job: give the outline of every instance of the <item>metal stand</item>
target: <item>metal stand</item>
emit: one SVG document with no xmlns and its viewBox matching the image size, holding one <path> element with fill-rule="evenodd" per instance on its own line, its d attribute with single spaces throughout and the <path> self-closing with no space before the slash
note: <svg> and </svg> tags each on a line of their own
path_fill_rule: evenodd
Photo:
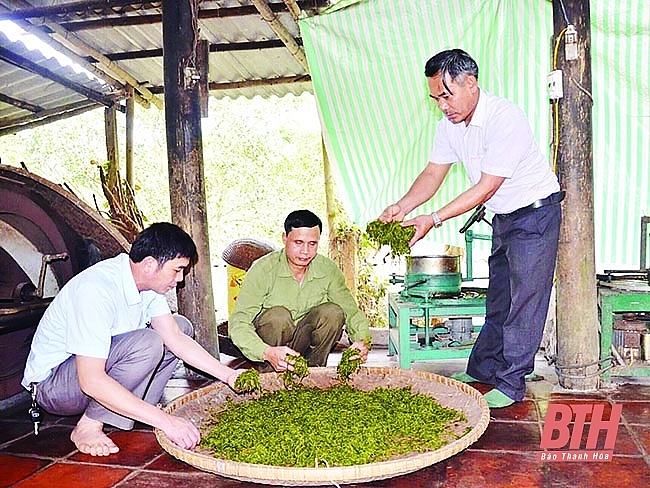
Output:
<svg viewBox="0 0 650 488">
<path fill-rule="evenodd" d="M 435 317 L 446 318 L 457 318 L 479 316 L 485 316 L 485 296 L 480 296 L 473 298 L 433 298 L 420 301 L 414 301 L 403 297 L 398 293 L 390 293 L 388 297 L 389 309 L 389 355 L 398 354 L 400 368 L 409 370 L 413 361 L 458 358 L 465 358 L 469 356 L 474 341 L 464 344 L 445 344 L 438 340 L 435 328 L 431 326 L 431 318 Z M 479 326 L 473 332 L 480 330 Z"/>
<path fill-rule="evenodd" d="M 612 342 L 615 314 L 630 313 L 650 313 L 650 286 L 645 284 L 641 280 L 635 283 L 627 282 L 598 283 L 598 303 L 601 327 L 601 344 L 600 357 L 602 364 L 603 380 L 607 381 L 613 376 L 650 376 L 650 362 L 640 360 L 632 361 L 628 364 L 618 366 L 614 366 L 612 362 Z"/>
</svg>

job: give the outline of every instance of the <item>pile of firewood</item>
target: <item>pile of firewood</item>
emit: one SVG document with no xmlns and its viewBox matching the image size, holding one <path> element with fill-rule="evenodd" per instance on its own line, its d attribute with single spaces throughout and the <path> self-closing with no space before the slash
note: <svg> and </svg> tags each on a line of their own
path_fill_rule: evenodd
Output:
<svg viewBox="0 0 650 488">
<path fill-rule="evenodd" d="M 107 164 L 106 171 L 102 165 L 99 165 L 100 176 L 103 192 L 108 202 L 110 210 L 108 220 L 126 237 L 129 242 L 133 242 L 137 234 L 144 229 L 144 220 L 143 215 L 138 208 L 134 198 L 134 191 L 126 180 L 120 179 L 119 170 L 115 165 Z"/>
</svg>

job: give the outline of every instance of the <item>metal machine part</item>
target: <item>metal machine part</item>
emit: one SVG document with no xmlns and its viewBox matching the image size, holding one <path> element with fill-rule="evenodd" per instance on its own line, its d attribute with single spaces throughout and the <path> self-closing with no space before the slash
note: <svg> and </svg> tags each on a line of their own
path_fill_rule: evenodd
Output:
<svg viewBox="0 0 650 488">
<path fill-rule="evenodd" d="M 647 337 L 650 337 L 650 323 L 639 319 L 637 314 L 629 313 L 631 314 L 623 314 L 620 319 L 616 320 L 613 325 L 612 344 L 622 359 L 626 361 L 635 361 L 640 360 L 647 361 L 650 354 L 645 343 L 650 341 Z"/>
<path fill-rule="evenodd" d="M 650 287 L 650 263 L 647 262 L 648 234 L 648 225 L 650 222 L 650 216 L 641 216 L 640 233 L 640 268 L 637 270 L 604 270 L 603 274 L 597 274 L 596 276 L 599 281 L 610 283 L 613 281 L 628 280 L 641 280 L 646 282 Z"/>
</svg>

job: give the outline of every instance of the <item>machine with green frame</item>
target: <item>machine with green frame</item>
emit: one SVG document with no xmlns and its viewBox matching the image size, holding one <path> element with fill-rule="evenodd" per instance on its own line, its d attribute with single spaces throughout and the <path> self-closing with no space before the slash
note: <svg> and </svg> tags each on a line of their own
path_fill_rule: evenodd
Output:
<svg viewBox="0 0 650 488">
<path fill-rule="evenodd" d="M 409 369 L 413 361 L 459 358 L 468 357 L 476 337 L 482 326 L 473 325 L 472 317 L 485 316 L 486 288 L 480 287 L 462 286 L 458 297 L 440 296 L 418 293 L 416 297 L 410 294 L 407 287 L 399 293 L 388 293 L 389 344 L 389 355 L 398 354 L 400 368 Z M 485 221 L 485 207 L 481 204 L 458 232 L 465 234 L 466 252 L 466 272 L 461 281 L 467 284 L 477 279 L 473 275 L 473 244 L 475 240 L 492 240 L 490 235 L 474 233 L 469 227 L 480 220 Z"/>
</svg>

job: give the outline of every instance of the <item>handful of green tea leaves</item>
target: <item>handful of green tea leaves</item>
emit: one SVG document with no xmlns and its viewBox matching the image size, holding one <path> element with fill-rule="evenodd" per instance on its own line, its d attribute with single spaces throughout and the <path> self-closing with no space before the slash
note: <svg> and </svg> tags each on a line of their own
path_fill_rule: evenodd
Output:
<svg viewBox="0 0 650 488">
<path fill-rule="evenodd" d="M 297 356 L 287 355 L 286 360 L 293 363 L 293 371 L 285 370 L 283 374 L 284 387 L 289 390 L 299 386 L 304 378 L 309 375 L 309 369 L 306 358 L 302 356 Z"/>
<path fill-rule="evenodd" d="M 259 373 L 256 369 L 250 369 L 243 372 L 237 377 L 235 381 L 234 388 L 237 392 L 244 393 L 255 391 L 261 391 L 261 387 Z"/>
<path fill-rule="evenodd" d="M 341 359 L 337 367 L 337 377 L 341 383 L 347 383 L 352 375 L 358 372 L 363 362 L 358 349 L 350 347 L 344 351 L 341 356 Z M 371 343 L 370 338 L 366 338 L 364 342 L 367 349 L 371 350 Z"/>
<path fill-rule="evenodd" d="M 395 221 L 384 223 L 378 220 L 375 220 L 367 224 L 366 233 L 370 241 L 374 243 L 378 246 L 387 245 L 391 247 L 391 257 L 397 257 L 403 255 L 410 255 L 410 250 L 409 243 L 415 233 L 415 227 L 411 226 L 407 227 L 402 227 L 400 223 Z"/>
</svg>

